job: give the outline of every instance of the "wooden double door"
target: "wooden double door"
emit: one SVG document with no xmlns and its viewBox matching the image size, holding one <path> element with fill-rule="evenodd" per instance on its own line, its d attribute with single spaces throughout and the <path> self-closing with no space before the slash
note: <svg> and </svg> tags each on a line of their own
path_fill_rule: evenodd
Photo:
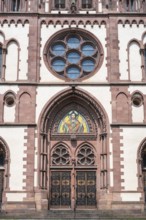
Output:
<svg viewBox="0 0 146 220">
<path fill-rule="evenodd" d="M 73 176 L 71 171 L 64 170 L 61 171 L 51 171 L 51 190 L 50 203 L 51 207 L 59 207 L 61 208 L 66 207 L 71 208 L 72 204 L 72 201 L 74 201 L 74 207 L 77 208 L 96 207 L 96 171 L 90 171 L 76 170 L 74 175 Z M 74 183 L 74 184 L 71 183 L 75 182 Z"/>
</svg>

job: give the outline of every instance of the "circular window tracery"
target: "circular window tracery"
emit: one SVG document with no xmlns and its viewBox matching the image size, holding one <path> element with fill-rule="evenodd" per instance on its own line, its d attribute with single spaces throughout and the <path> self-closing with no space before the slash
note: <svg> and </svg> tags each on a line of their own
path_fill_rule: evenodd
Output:
<svg viewBox="0 0 146 220">
<path fill-rule="evenodd" d="M 69 152 L 66 148 L 65 146 L 61 145 L 60 145 L 56 147 L 52 154 L 52 165 L 68 165 L 70 162 L 70 157 Z"/>
<path fill-rule="evenodd" d="M 12 107 L 15 103 L 15 98 L 13 94 L 14 93 L 7 93 L 7 94 L 4 99 L 5 100 L 5 104 L 9 107 Z"/>
<path fill-rule="evenodd" d="M 86 145 L 82 146 L 78 152 L 77 157 L 77 164 L 80 165 L 94 165 L 95 163 L 95 157 L 94 152 L 90 146 Z"/>
<path fill-rule="evenodd" d="M 137 92 L 133 94 L 132 98 L 132 102 L 133 106 L 138 107 L 140 107 L 143 103 L 143 99 L 142 95 L 138 92 Z"/>
<path fill-rule="evenodd" d="M 100 68 L 103 58 L 103 50 L 101 45 L 98 40 L 93 37 L 90 33 L 77 30 L 78 31 L 73 31 L 67 30 L 69 31 L 63 31 L 55 36 L 48 42 L 47 42 L 45 50 L 45 59 L 47 67 L 58 77 L 63 79 L 76 80 L 83 79 L 90 76 L 98 69 L 96 68 Z"/>
</svg>

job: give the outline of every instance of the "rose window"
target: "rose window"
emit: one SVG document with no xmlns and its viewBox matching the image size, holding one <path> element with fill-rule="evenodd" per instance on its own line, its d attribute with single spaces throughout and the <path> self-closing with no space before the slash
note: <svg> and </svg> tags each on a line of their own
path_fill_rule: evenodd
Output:
<svg viewBox="0 0 146 220">
<path fill-rule="evenodd" d="M 70 31 L 65 31 L 61 34 L 56 35 L 49 43 L 47 42 L 46 50 L 44 54 L 45 54 L 45 58 L 47 67 L 58 77 L 64 79 L 72 80 L 76 80 L 84 78 L 89 76 L 93 73 L 94 73 L 98 66 L 99 68 L 101 63 L 103 53 L 101 52 L 102 48 L 98 40 L 94 39 L 89 33 L 85 32 L 72 31 L 68 30 Z"/>
<path fill-rule="evenodd" d="M 59 145 L 53 152 L 52 157 L 52 164 L 55 165 L 66 165 L 70 163 L 70 156 L 68 150 L 63 145 Z"/>
<path fill-rule="evenodd" d="M 77 157 L 77 164 L 80 165 L 94 165 L 95 163 L 95 156 L 93 151 L 91 147 L 87 145 L 83 145 L 85 146 L 82 146 L 78 152 Z"/>
</svg>

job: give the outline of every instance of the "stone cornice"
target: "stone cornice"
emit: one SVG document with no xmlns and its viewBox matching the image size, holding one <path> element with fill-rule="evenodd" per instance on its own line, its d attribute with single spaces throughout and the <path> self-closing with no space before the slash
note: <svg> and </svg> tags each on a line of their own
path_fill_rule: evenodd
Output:
<svg viewBox="0 0 146 220">
<path fill-rule="evenodd" d="M 42 18 L 47 17 L 51 18 L 54 17 L 58 18 L 58 16 L 62 18 L 65 17 L 65 18 L 70 17 L 75 19 L 79 17 L 85 17 L 89 18 L 89 17 L 93 18 L 98 17 L 105 18 L 112 17 L 116 17 L 120 18 L 124 17 L 142 17 L 146 18 L 146 13 L 138 12 L 140 13 L 134 12 L 130 12 L 123 13 L 119 12 L 101 13 L 97 13 L 89 14 L 91 13 L 79 14 L 71 14 L 57 13 L 59 14 L 53 13 L 44 13 L 28 12 L 23 13 L 19 12 L 1 12 L 0 15 L 0 17 L 8 17 L 6 16 L 13 17 L 26 17 L 39 17 L 37 18 L 44 17 Z"/>
<path fill-rule="evenodd" d="M 128 81 L 124 82 L 98 82 L 94 83 L 90 82 L 91 83 L 81 82 L 82 83 L 74 82 L 59 82 L 61 83 L 57 82 L 56 83 L 42 82 L 19 82 L 15 81 L 17 82 L 2 82 L 1 81 L 0 86 L 7 86 L 5 85 L 14 86 L 42 86 L 46 87 L 44 86 L 67 86 L 71 87 L 84 86 L 117 86 L 115 87 L 120 86 L 146 86 L 146 82 L 126 82 Z"/>
</svg>

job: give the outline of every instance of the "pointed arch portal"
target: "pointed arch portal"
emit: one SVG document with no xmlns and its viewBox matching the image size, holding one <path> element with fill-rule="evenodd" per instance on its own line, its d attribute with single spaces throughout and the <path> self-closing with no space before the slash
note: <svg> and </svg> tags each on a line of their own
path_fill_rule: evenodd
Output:
<svg viewBox="0 0 146 220">
<path fill-rule="evenodd" d="M 138 161 L 138 165 L 139 181 L 139 186 L 140 188 L 143 192 L 143 200 L 146 205 L 146 138 L 144 138 L 144 139 L 141 143 L 138 149 L 138 156 L 137 154 Z"/>
<path fill-rule="evenodd" d="M 0 209 L 2 208 L 2 204 L 4 200 L 4 191 L 7 189 L 8 185 L 9 169 L 10 158 L 10 154 L 9 149 L 6 143 L 3 139 L 3 138 L 0 137 Z"/>
<path fill-rule="evenodd" d="M 96 100 L 88 95 L 88 94 L 81 90 L 73 88 L 62 92 L 46 105 L 40 118 L 40 178 L 39 176 L 40 184 L 40 188 L 47 191 L 49 208 L 67 208 L 71 209 L 80 208 L 97 208 L 97 194 L 101 191 L 107 189 L 108 185 L 108 144 L 107 117 L 103 108 Z"/>
</svg>

